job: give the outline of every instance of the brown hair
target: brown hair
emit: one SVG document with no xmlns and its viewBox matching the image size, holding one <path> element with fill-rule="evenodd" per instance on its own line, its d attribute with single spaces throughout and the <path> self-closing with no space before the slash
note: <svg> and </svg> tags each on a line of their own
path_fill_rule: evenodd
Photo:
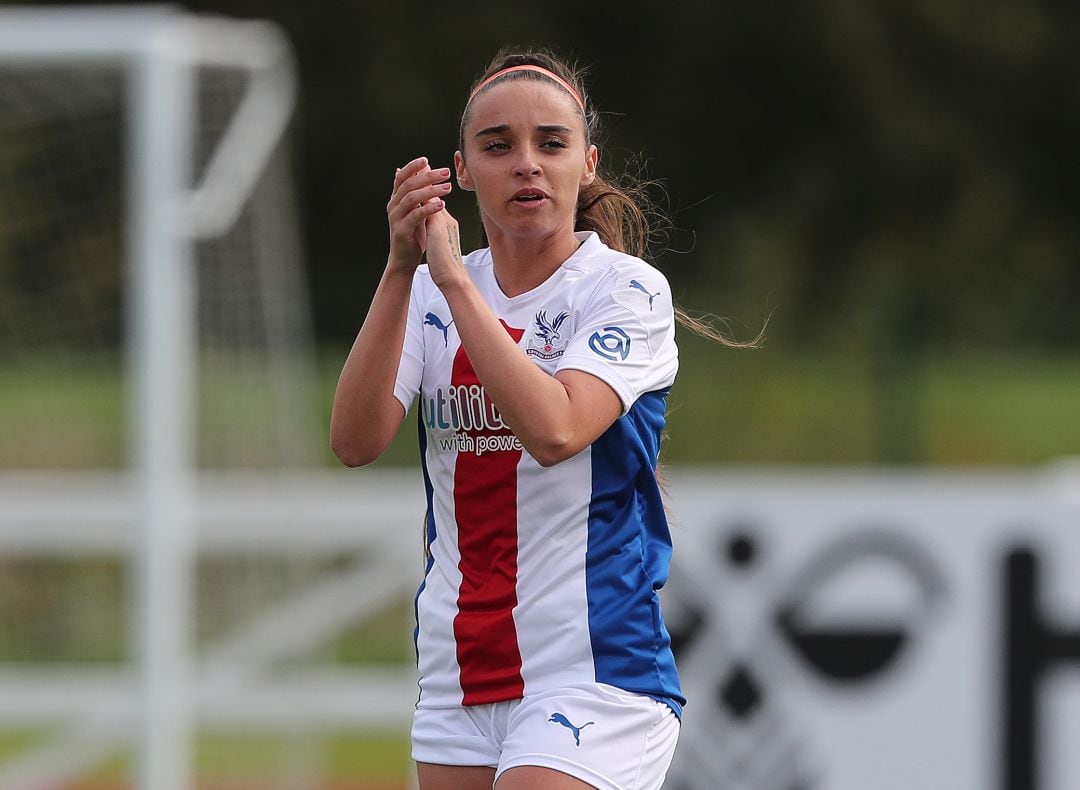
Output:
<svg viewBox="0 0 1080 790">
<path fill-rule="evenodd" d="M 667 219 L 649 196 L 649 190 L 659 185 L 655 182 L 627 172 L 620 177 L 609 175 L 598 166 L 594 181 L 579 191 L 575 221 L 575 231 L 594 231 L 609 248 L 641 258 L 646 258 L 657 227 L 667 224 Z M 582 101 L 582 107 L 575 106 L 584 121 L 586 146 L 600 138 L 600 117 L 589 99 L 583 83 L 584 70 L 545 50 L 518 51 L 512 48 L 502 48 L 469 88 L 470 101 L 478 86 L 500 71 L 516 66 L 533 65 L 551 72 L 574 88 Z M 724 335 L 706 318 L 691 316 L 676 304 L 675 315 L 677 321 L 697 334 L 731 348 L 757 348 L 765 336 L 764 325 L 756 338 L 746 342 L 734 340 Z M 531 80 L 559 84 L 541 72 L 525 70 L 511 72 L 496 78 L 482 88 L 481 93 L 490 87 L 510 80 Z M 464 151 L 464 128 L 469 117 L 469 103 L 466 103 L 459 129 L 459 150 Z"/>
</svg>

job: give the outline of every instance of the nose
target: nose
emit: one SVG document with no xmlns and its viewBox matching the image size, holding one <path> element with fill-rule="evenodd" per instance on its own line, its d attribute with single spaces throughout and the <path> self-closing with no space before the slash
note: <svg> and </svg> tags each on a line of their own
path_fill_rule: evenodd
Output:
<svg viewBox="0 0 1080 790">
<path fill-rule="evenodd" d="M 540 175 L 541 169 L 537 151 L 530 146 L 524 146 L 519 149 L 519 154 L 514 163 L 513 171 L 515 176 L 522 177 Z"/>
</svg>

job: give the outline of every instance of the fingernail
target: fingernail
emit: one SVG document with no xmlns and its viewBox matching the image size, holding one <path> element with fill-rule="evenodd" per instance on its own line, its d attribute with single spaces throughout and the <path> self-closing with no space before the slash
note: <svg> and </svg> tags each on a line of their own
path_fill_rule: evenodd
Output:
<svg viewBox="0 0 1080 790">
<path fill-rule="evenodd" d="M 441 175 L 448 176 L 450 172 L 448 168 L 441 168 L 438 170 L 438 174 Z"/>
</svg>

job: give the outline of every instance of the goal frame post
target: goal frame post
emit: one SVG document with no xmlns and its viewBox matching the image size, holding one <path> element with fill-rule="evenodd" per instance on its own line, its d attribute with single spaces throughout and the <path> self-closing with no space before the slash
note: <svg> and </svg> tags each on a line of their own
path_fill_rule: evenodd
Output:
<svg viewBox="0 0 1080 790">
<path fill-rule="evenodd" d="M 0 8 L 0 66 L 110 65 L 122 69 L 128 114 L 125 147 L 127 202 L 125 209 L 125 352 L 128 369 L 128 466 L 135 484 L 138 533 L 131 559 L 135 567 L 129 607 L 139 690 L 136 719 L 136 786 L 143 790 L 184 790 L 191 786 L 191 738 L 194 714 L 193 616 L 195 404 L 197 356 L 195 241 L 219 235 L 230 229 L 283 135 L 294 106 L 296 87 L 291 50 L 281 33 L 270 23 L 191 15 L 171 6 Z M 241 69 L 247 77 L 244 93 L 213 155 L 202 174 L 193 173 L 194 140 L 197 128 L 197 69 L 208 66 Z"/>
</svg>

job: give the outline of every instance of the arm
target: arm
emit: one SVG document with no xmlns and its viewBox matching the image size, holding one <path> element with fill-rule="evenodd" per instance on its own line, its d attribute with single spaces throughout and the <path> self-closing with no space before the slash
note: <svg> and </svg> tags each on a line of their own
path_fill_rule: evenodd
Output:
<svg viewBox="0 0 1080 790">
<path fill-rule="evenodd" d="M 331 449 L 346 466 L 361 466 L 377 459 L 393 438 L 405 414 L 404 408 L 393 394 L 404 341 L 412 279 L 426 244 L 424 219 L 442 208 L 440 196 L 448 191 L 449 170 L 431 170 L 422 157 L 399 169 L 395 177 L 393 194 L 387 207 L 391 241 L 391 251 L 382 277 L 365 320 L 345 363 L 336 388 L 331 419 Z"/>
<path fill-rule="evenodd" d="M 578 370 L 563 371 L 552 377 L 531 362 L 507 333 L 475 287 L 462 266 L 456 221 L 444 210 L 433 215 L 427 224 L 431 245 L 428 250 L 428 261 L 434 278 L 450 306 L 458 333 L 477 374 L 502 417 L 529 453 L 543 466 L 551 466 L 575 455 L 596 440 L 622 414 L 622 404 L 615 392 L 600 378 Z"/>
<path fill-rule="evenodd" d="M 353 467 L 367 464 L 378 458 L 392 440 L 405 414 L 404 408 L 394 396 L 394 387 L 404 339 L 412 277 L 410 273 L 388 266 L 384 273 L 362 327 L 350 351 L 337 383 L 331 418 L 331 447 L 335 455 L 347 466 Z"/>
</svg>

